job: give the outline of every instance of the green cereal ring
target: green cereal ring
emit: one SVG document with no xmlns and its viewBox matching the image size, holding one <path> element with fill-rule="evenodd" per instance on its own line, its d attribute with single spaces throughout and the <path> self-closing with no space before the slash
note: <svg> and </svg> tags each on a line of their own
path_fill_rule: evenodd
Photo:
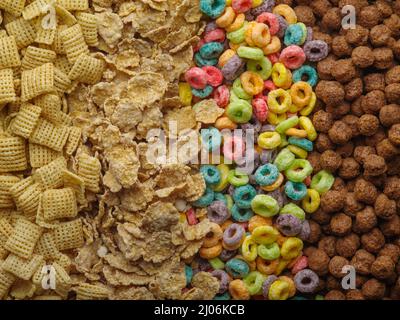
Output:
<svg viewBox="0 0 400 320">
<path fill-rule="evenodd" d="M 294 216 L 303 221 L 305 220 L 305 214 L 304 210 L 295 204 L 293 203 L 288 203 L 280 210 L 280 214 L 290 214 Z"/>
<path fill-rule="evenodd" d="M 248 22 L 245 22 L 241 28 L 232 32 L 227 33 L 226 37 L 229 40 L 233 43 L 235 44 L 239 44 L 245 41 L 245 35 L 247 28 L 247 26 Z"/>
<path fill-rule="evenodd" d="M 262 194 L 259 194 L 254 197 L 251 203 L 251 207 L 254 212 L 259 215 L 265 217 L 271 217 L 275 215 L 279 212 L 279 207 L 278 203 L 275 199 L 270 196 Z"/>
<path fill-rule="evenodd" d="M 241 46 L 237 49 L 237 53 L 239 57 L 252 60 L 261 60 L 264 56 L 262 49 L 258 48 L 254 48 L 245 46 Z"/>
<path fill-rule="evenodd" d="M 316 190 L 319 194 L 323 194 L 327 192 L 332 186 L 335 180 L 332 174 L 324 170 L 320 170 L 312 179 L 311 184 L 311 188 Z"/>
<path fill-rule="evenodd" d="M 275 260 L 279 258 L 280 256 L 280 250 L 279 245 L 275 242 L 271 244 L 263 244 L 259 245 L 257 249 L 258 251 L 258 255 L 262 258 L 266 260 Z"/>
<path fill-rule="evenodd" d="M 234 82 L 232 88 L 233 91 L 238 98 L 248 100 L 252 98 L 252 96 L 250 95 L 243 89 L 240 78 L 237 78 Z"/>
<path fill-rule="evenodd" d="M 286 131 L 291 128 L 295 127 L 299 122 L 299 117 L 297 116 L 293 116 L 281 122 L 276 126 L 275 131 L 276 131 L 281 134 L 285 134 Z"/>
<path fill-rule="evenodd" d="M 214 270 L 223 269 L 224 269 L 225 265 L 223 261 L 217 257 L 209 260 L 208 261 Z"/>
<path fill-rule="evenodd" d="M 245 100 L 238 100 L 240 101 L 235 101 L 230 103 L 227 108 L 226 111 L 227 115 L 229 119 L 236 123 L 246 123 L 251 119 L 252 115 L 252 107 L 250 103 Z"/>
<path fill-rule="evenodd" d="M 228 210 L 230 211 L 232 208 L 234 204 L 233 198 L 228 194 L 226 194 L 225 197 L 227 205 Z"/>
<path fill-rule="evenodd" d="M 250 295 L 255 295 L 261 293 L 262 287 L 262 285 L 266 277 L 264 275 L 257 271 L 251 271 L 247 276 L 243 278 L 243 281 L 248 290 Z"/>
<path fill-rule="evenodd" d="M 301 182 L 308 176 L 312 173 L 312 167 L 308 160 L 302 159 L 295 159 L 289 167 L 289 168 L 285 170 L 285 174 L 287 178 L 288 179 L 294 182 Z"/>
<path fill-rule="evenodd" d="M 247 68 L 248 70 L 253 72 L 259 74 L 263 80 L 266 80 L 271 76 L 272 72 L 272 65 L 270 61 L 267 57 L 264 57 L 259 60 L 249 60 L 247 63 Z"/>
<path fill-rule="evenodd" d="M 235 169 L 231 169 L 229 173 L 228 178 L 229 183 L 236 187 L 242 186 L 246 185 L 249 181 L 249 179 L 248 175 L 245 174 L 240 172 Z"/>
<path fill-rule="evenodd" d="M 288 169 L 295 159 L 295 156 L 289 149 L 285 148 L 281 150 L 276 157 L 273 163 L 275 164 L 279 171 L 283 171 L 287 169 Z"/>
</svg>

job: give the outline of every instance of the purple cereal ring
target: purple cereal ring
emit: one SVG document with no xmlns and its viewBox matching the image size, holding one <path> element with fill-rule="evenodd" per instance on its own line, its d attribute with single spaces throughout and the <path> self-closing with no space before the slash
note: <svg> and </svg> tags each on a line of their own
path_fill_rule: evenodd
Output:
<svg viewBox="0 0 400 320">
<path fill-rule="evenodd" d="M 229 211 L 225 203 L 222 201 L 216 200 L 218 201 L 214 201 L 208 206 L 207 211 L 209 220 L 215 223 L 220 224 L 224 223 L 230 216 L 230 215 Z"/>
<path fill-rule="evenodd" d="M 265 149 L 263 149 L 260 155 L 260 162 L 263 164 L 265 164 L 273 162 L 274 158 L 276 157 L 276 153 L 277 153 L 276 149 L 271 150 Z"/>
<path fill-rule="evenodd" d="M 204 30 L 204 32 L 205 34 L 218 28 L 219 28 L 215 21 L 212 21 L 208 22 Z"/>
<path fill-rule="evenodd" d="M 322 60 L 328 56 L 328 50 L 329 52 L 328 46 L 326 42 L 321 40 L 313 40 L 306 43 L 303 48 L 305 53 L 308 60 L 312 62 L 317 62 Z"/>
<path fill-rule="evenodd" d="M 231 250 L 223 249 L 220 255 L 219 256 L 220 259 L 224 262 L 228 261 L 234 257 L 238 254 L 238 250 Z"/>
<path fill-rule="evenodd" d="M 276 35 L 277 36 L 280 38 L 282 38 L 285 34 L 286 30 L 288 26 L 288 24 L 285 18 L 284 19 L 281 15 L 275 14 L 277 17 L 279 24 L 279 30 Z"/>
<path fill-rule="evenodd" d="M 304 269 L 300 271 L 294 276 L 294 282 L 297 289 L 299 291 L 303 293 L 313 293 L 318 286 L 319 284 L 319 278 L 317 274 L 313 271 L 309 269 Z"/>
<path fill-rule="evenodd" d="M 259 15 L 264 12 L 272 12 L 272 10 L 275 5 L 275 0 L 264 0 L 264 2 L 259 6 L 250 10 L 250 12 L 253 16 L 257 17 Z"/>
<path fill-rule="evenodd" d="M 229 287 L 229 283 L 231 280 L 230 276 L 224 271 L 222 270 L 213 270 L 211 274 L 219 280 L 220 286 L 218 293 L 221 294 L 222 294 L 227 291 L 228 287 Z"/>
<path fill-rule="evenodd" d="M 267 125 L 263 125 L 260 130 L 260 134 L 261 133 L 269 131 L 275 131 L 276 126 L 269 124 L 265 124 Z"/>
<path fill-rule="evenodd" d="M 303 221 L 302 228 L 299 234 L 297 235 L 299 236 L 301 240 L 306 241 L 309 237 L 311 232 L 310 228 L 310 224 L 309 224 L 308 220 L 304 220 L 306 221 Z"/>
<path fill-rule="evenodd" d="M 286 236 L 295 236 L 301 232 L 302 228 L 302 222 L 296 217 L 290 214 L 281 214 L 283 215 L 279 215 L 275 222 L 277 226 L 278 229 Z"/>
<path fill-rule="evenodd" d="M 255 20 L 255 16 L 253 15 L 251 11 L 247 11 L 245 14 L 245 20 L 248 21 L 253 21 Z"/>
<path fill-rule="evenodd" d="M 212 268 L 208 260 L 204 259 L 200 257 L 197 257 L 195 261 L 194 260 L 195 265 L 193 269 L 194 272 L 196 270 L 198 272 L 203 271 L 207 271 L 211 269 Z"/>
<path fill-rule="evenodd" d="M 235 187 L 233 185 L 229 185 L 228 190 L 227 188 L 227 193 L 231 196 L 233 196 L 234 190 L 235 192 Z"/>
<path fill-rule="evenodd" d="M 306 41 L 306 43 L 309 42 L 313 40 L 313 29 L 311 27 L 307 27 L 307 35 L 305 43 Z"/>
<path fill-rule="evenodd" d="M 266 194 L 268 195 L 275 199 L 278 203 L 279 207 L 282 207 L 288 202 L 285 194 L 280 191 L 279 189 L 276 189 Z"/>
<path fill-rule="evenodd" d="M 268 295 L 270 287 L 274 281 L 278 280 L 278 277 L 274 275 L 269 275 L 263 283 L 262 288 L 264 298 L 268 299 Z"/>
<path fill-rule="evenodd" d="M 245 234 L 245 230 L 242 225 L 235 223 L 230 224 L 225 230 L 223 234 L 223 241 L 226 245 L 230 247 L 234 247 L 238 245 L 242 239 L 244 234 Z"/>
<path fill-rule="evenodd" d="M 238 75 L 242 73 L 243 68 L 245 68 L 245 62 L 237 55 L 235 55 L 227 61 L 221 70 L 221 71 L 223 75 L 226 80 L 231 81 L 235 80 L 238 76 Z"/>
</svg>

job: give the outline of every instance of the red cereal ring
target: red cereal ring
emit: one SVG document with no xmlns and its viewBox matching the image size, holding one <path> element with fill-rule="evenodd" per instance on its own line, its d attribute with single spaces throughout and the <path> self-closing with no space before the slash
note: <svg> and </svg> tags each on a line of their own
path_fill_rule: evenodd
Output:
<svg viewBox="0 0 400 320">
<path fill-rule="evenodd" d="M 200 41 L 193 45 L 193 52 L 195 53 L 199 51 L 200 49 L 205 43 L 204 39 L 201 39 Z"/>
<path fill-rule="evenodd" d="M 311 182 L 311 176 L 307 176 L 304 181 L 304 183 L 307 185 L 305 186 L 310 186 Z"/>
<path fill-rule="evenodd" d="M 194 225 L 198 223 L 198 222 L 195 211 L 193 208 L 190 208 L 186 213 L 187 221 L 189 225 Z"/>
<path fill-rule="evenodd" d="M 272 80 L 265 80 L 264 83 L 263 95 L 266 95 L 267 96 L 269 92 L 277 89 L 276 85 L 274 84 Z"/>
<path fill-rule="evenodd" d="M 278 19 L 276 15 L 272 13 L 268 12 L 262 12 L 256 19 L 257 23 L 258 22 L 267 24 L 269 28 L 271 36 L 272 36 L 278 33 L 280 27 Z"/>
<path fill-rule="evenodd" d="M 302 48 L 296 45 L 290 45 L 282 50 L 281 55 L 280 53 L 279 61 L 283 63 L 288 69 L 295 69 L 299 68 L 303 65 L 306 60 L 306 56 Z"/>
<path fill-rule="evenodd" d="M 268 58 L 271 62 L 273 64 L 277 63 L 279 60 L 279 56 L 281 55 L 277 52 L 278 53 L 274 53 L 267 56 Z"/>
<path fill-rule="evenodd" d="M 256 98 L 252 100 L 253 112 L 256 117 L 260 122 L 264 122 L 267 118 L 268 112 L 268 107 L 266 101 L 262 98 Z"/>
<path fill-rule="evenodd" d="M 207 85 L 208 76 L 205 70 L 202 69 L 198 67 L 193 67 L 186 71 L 185 75 L 185 79 L 188 84 L 193 88 L 198 89 L 204 89 Z"/>
<path fill-rule="evenodd" d="M 213 93 L 213 97 L 219 107 L 226 107 L 229 103 L 230 93 L 228 87 L 225 85 L 221 85 L 215 89 Z"/>
<path fill-rule="evenodd" d="M 308 258 L 305 256 L 301 256 L 300 258 L 296 259 L 296 261 L 294 265 L 291 270 L 292 274 L 295 274 L 304 269 L 308 267 Z"/>
<path fill-rule="evenodd" d="M 223 80 L 223 75 L 221 71 L 221 70 L 216 67 L 212 66 L 203 66 L 202 69 L 206 74 L 206 79 L 208 84 L 214 87 L 216 87 L 222 84 Z"/>
<path fill-rule="evenodd" d="M 225 31 L 222 29 L 218 28 L 208 32 L 204 35 L 204 39 L 205 43 L 212 42 L 223 42 L 225 39 Z"/>
<path fill-rule="evenodd" d="M 244 13 L 251 9 L 252 5 L 252 0 L 232 0 L 232 4 L 231 5 L 233 9 L 236 13 Z"/>
</svg>

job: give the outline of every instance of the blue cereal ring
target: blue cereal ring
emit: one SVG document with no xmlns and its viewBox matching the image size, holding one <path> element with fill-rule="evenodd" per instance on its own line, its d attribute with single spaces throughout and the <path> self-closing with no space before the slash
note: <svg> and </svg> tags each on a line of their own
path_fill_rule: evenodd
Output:
<svg viewBox="0 0 400 320">
<path fill-rule="evenodd" d="M 213 127 L 210 127 L 205 129 L 201 129 L 200 133 L 201 135 L 203 146 L 204 144 L 208 151 L 213 151 L 220 147 L 222 143 L 222 136 L 219 130 Z"/>
<path fill-rule="evenodd" d="M 226 262 L 225 267 L 225 269 L 229 275 L 230 275 L 234 278 L 243 278 L 248 275 L 250 271 L 250 267 L 249 266 L 244 260 L 236 258 L 233 258 Z"/>
<path fill-rule="evenodd" d="M 206 186 L 205 192 L 202 197 L 201 197 L 197 200 L 193 202 L 193 205 L 197 207 L 206 207 L 210 205 L 213 202 L 214 198 L 214 192 L 211 188 L 207 187 Z"/>
<path fill-rule="evenodd" d="M 205 98 L 209 96 L 212 92 L 213 90 L 212 86 L 208 85 L 205 88 L 201 89 L 197 89 L 191 88 L 191 91 L 193 95 L 199 98 Z"/>
<path fill-rule="evenodd" d="M 297 69 L 293 72 L 293 82 L 306 81 L 309 85 L 313 87 L 317 84 L 318 80 L 318 78 L 317 71 L 312 67 L 308 65 L 305 65 Z M 307 78 L 307 80 L 303 80 L 303 76 Z"/>
<path fill-rule="evenodd" d="M 185 265 L 185 271 L 186 281 L 186 285 L 189 285 L 191 283 L 193 275 L 193 270 L 189 265 Z"/>
<path fill-rule="evenodd" d="M 228 203 L 227 199 L 223 193 L 219 192 L 214 192 L 214 201 L 221 201 L 225 203 L 225 205 L 228 205 Z"/>
<path fill-rule="evenodd" d="M 257 195 L 257 193 L 256 189 L 249 184 L 235 188 L 234 192 L 233 193 L 233 198 L 235 203 L 238 208 L 242 209 L 246 209 L 251 208 L 251 202 L 253 198 Z"/>
<path fill-rule="evenodd" d="M 219 57 L 222 52 L 223 52 L 224 48 L 223 44 L 222 44 L 218 42 L 207 42 L 209 43 L 205 43 L 200 49 L 199 52 L 202 58 L 210 60 L 210 59 L 214 59 Z"/>
<path fill-rule="evenodd" d="M 291 199 L 296 201 L 301 200 L 306 196 L 307 192 L 307 187 L 304 183 L 298 182 L 287 181 L 284 188 L 285 190 L 286 195 Z"/>
<path fill-rule="evenodd" d="M 286 46 L 295 45 L 302 45 L 302 40 L 303 42 L 305 38 L 304 35 L 304 31 L 302 27 L 298 24 L 290 24 L 285 31 L 284 42 Z"/>
<path fill-rule="evenodd" d="M 310 152 L 313 150 L 313 143 L 309 140 L 304 138 L 290 137 L 288 140 L 289 144 L 294 145 L 300 148 Z"/>
<path fill-rule="evenodd" d="M 206 15 L 214 19 L 218 17 L 222 14 L 224 10 L 226 5 L 226 1 L 224 0 L 200 0 L 200 11 L 202 12 Z"/>
<path fill-rule="evenodd" d="M 194 56 L 194 60 L 196 65 L 201 68 L 201 67 L 206 66 L 213 66 L 217 65 L 218 61 L 218 59 L 216 58 L 211 59 L 207 59 L 203 58 L 200 54 L 200 52 L 197 52 Z"/>
<path fill-rule="evenodd" d="M 234 221 L 241 222 L 245 222 L 249 221 L 252 216 L 254 215 L 251 209 L 243 209 L 239 208 L 236 204 L 234 204 L 231 209 L 231 216 Z"/>
<path fill-rule="evenodd" d="M 207 185 L 214 185 L 219 183 L 221 179 L 220 171 L 214 166 L 212 165 L 204 165 L 200 167 L 200 172 L 202 175 Z"/>
<path fill-rule="evenodd" d="M 274 184 L 273 183 L 278 179 L 279 173 L 278 167 L 273 164 L 268 163 L 268 164 L 263 165 L 258 168 L 255 173 L 255 179 L 258 184 L 262 186 Z"/>
<path fill-rule="evenodd" d="M 214 300 L 230 300 L 231 298 L 230 294 L 228 293 L 230 292 L 226 292 L 220 295 L 216 295 L 213 299 Z"/>
</svg>

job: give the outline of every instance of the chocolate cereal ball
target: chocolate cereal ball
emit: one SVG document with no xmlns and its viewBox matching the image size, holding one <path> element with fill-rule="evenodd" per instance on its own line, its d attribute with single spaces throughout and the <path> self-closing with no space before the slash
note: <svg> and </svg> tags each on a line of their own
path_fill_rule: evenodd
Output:
<svg viewBox="0 0 400 320">
<path fill-rule="evenodd" d="M 381 73 L 371 73 L 369 74 L 364 76 L 363 78 L 364 84 L 364 88 L 366 92 L 370 92 L 374 90 L 377 90 L 384 91 L 385 87 L 385 76 Z"/>
<path fill-rule="evenodd" d="M 358 201 L 371 205 L 373 205 L 378 195 L 378 192 L 375 186 L 370 182 L 362 178 L 358 178 L 355 185 L 354 192 L 355 196 Z"/>
<path fill-rule="evenodd" d="M 341 121 L 345 122 L 350 128 L 352 131 L 352 136 L 353 138 L 358 136 L 360 133 L 358 129 L 358 125 L 359 119 L 357 116 L 351 114 L 347 114 L 341 118 Z"/>
<path fill-rule="evenodd" d="M 315 128 L 318 132 L 322 132 L 327 133 L 330 128 L 332 127 L 333 123 L 333 118 L 331 114 L 326 112 L 323 110 L 318 110 L 313 116 L 313 123 Z"/>
<path fill-rule="evenodd" d="M 320 208 L 318 210 L 311 215 L 311 219 L 321 225 L 327 224 L 330 222 L 331 216 L 330 214 L 324 211 Z"/>
<path fill-rule="evenodd" d="M 393 12 L 391 5 L 387 0 L 377 0 L 375 4 L 377 7 L 377 8 L 379 11 L 382 18 L 386 18 L 390 16 Z"/>
<path fill-rule="evenodd" d="M 369 36 L 371 44 L 375 47 L 379 47 L 387 45 L 388 42 L 391 36 L 391 32 L 389 28 L 385 25 L 383 24 L 382 24 L 374 26 L 371 30 Z"/>
<path fill-rule="evenodd" d="M 393 124 L 400 123 L 400 106 L 396 104 L 387 104 L 389 105 L 384 105 L 380 110 L 379 114 L 379 118 L 382 125 L 388 127 L 392 126 Z"/>
<path fill-rule="evenodd" d="M 328 266 L 330 274 L 339 279 L 343 277 L 346 273 L 342 273 L 342 268 L 347 265 L 349 265 L 349 261 L 345 258 L 340 256 L 334 256 L 330 261 Z"/>
<path fill-rule="evenodd" d="M 400 218 L 398 215 L 394 215 L 391 219 L 381 222 L 380 226 L 379 226 L 384 236 L 389 237 L 395 237 L 400 236 Z"/>
<path fill-rule="evenodd" d="M 367 206 L 362 210 L 356 213 L 355 219 L 353 227 L 353 231 L 359 234 L 368 232 L 369 231 L 377 225 L 377 218 L 376 216 L 373 208 L 369 206 Z"/>
<path fill-rule="evenodd" d="M 371 266 L 371 274 L 376 278 L 380 280 L 383 280 L 388 278 L 393 274 L 395 267 L 395 265 L 391 258 L 387 256 L 381 256 L 377 258 L 376 259 Z"/>
<path fill-rule="evenodd" d="M 363 284 L 361 291 L 364 297 L 369 300 L 379 300 L 383 298 L 385 293 L 386 288 L 385 284 L 381 282 L 376 279 L 372 278 Z"/>
<path fill-rule="evenodd" d="M 364 162 L 364 174 L 368 176 L 378 176 L 386 172 L 387 171 L 387 167 L 384 158 L 380 156 L 371 154 L 367 156 Z"/>
<path fill-rule="evenodd" d="M 330 259 L 328 255 L 322 250 L 321 249 L 317 249 L 313 251 L 312 251 L 308 258 L 308 262 L 309 268 L 315 272 L 320 276 L 322 276 L 328 273 L 328 268 Z"/>
<path fill-rule="evenodd" d="M 361 249 L 356 251 L 350 263 L 353 265 L 356 270 L 357 273 L 363 275 L 369 275 L 371 270 L 372 265 L 375 260 L 375 256 L 367 251 L 363 249 Z"/>
<path fill-rule="evenodd" d="M 310 152 L 307 159 L 310 163 L 313 168 L 313 172 L 317 173 L 318 172 L 321 170 L 320 161 L 320 153 L 316 151 L 311 151 L 313 152 Z"/>
<path fill-rule="evenodd" d="M 396 204 L 395 200 L 392 200 L 388 198 L 386 194 L 382 193 L 377 197 L 377 198 L 374 205 L 374 209 L 376 214 L 379 218 L 387 220 L 392 218 L 396 213 Z"/>
<path fill-rule="evenodd" d="M 352 221 L 351 217 L 348 216 L 343 213 L 339 213 L 335 215 L 331 218 L 330 224 L 330 228 L 333 234 L 337 235 L 338 236 L 343 236 L 347 234 L 351 231 L 352 225 Z"/>
<path fill-rule="evenodd" d="M 335 7 L 328 10 L 323 16 L 322 20 L 321 25 L 324 29 L 334 31 L 338 30 L 341 28 L 341 24 L 342 18 L 340 9 Z"/>
<path fill-rule="evenodd" d="M 331 290 L 324 296 L 324 300 L 345 300 L 346 298 L 345 294 L 338 290 Z"/>
<path fill-rule="evenodd" d="M 386 138 L 386 134 L 383 128 L 381 127 L 379 127 L 379 128 L 375 134 L 370 136 L 366 136 L 364 140 L 366 146 L 374 147 L 380 142 Z"/>
<path fill-rule="evenodd" d="M 385 77 L 385 81 L 387 85 L 395 83 L 400 83 L 400 66 L 395 66 L 386 72 Z"/>
<path fill-rule="evenodd" d="M 366 233 L 361 236 L 361 243 L 364 249 L 371 253 L 375 254 L 379 252 L 379 250 L 383 247 L 385 243 L 385 239 L 383 233 L 377 228 L 373 228 L 370 232 Z"/>
<path fill-rule="evenodd" d="M 400 124 L 395 124 L 393 125 L 392 125 L 388 132 L 388 137 L 391 143 L 397 146 L 399 146 L 400 144 Z"/>
<path fill-rule="evenodd" d="M 331 275 L 328 275 L 326 278 L 326 286 L 325 286 L 327 290 L 340 290 L 342 289 L 341 284 L 341 282 L 336 278 Z"/>
<path fill-rule="evenodd" d="M 352 51 L 351 56 L 353 64 L 358 67 L 362 68 L 366 68 L 371 66 L 374 64 L 375 58 L 372 49 L 366 46 L 358 46 Z"/>
<path fill-rule="evenodd" d="M 315 21 L 316 21 L 313 11 L 309 6 L 301 5 L 300 6 L 296 6 L 294 9 L 295 13 L 296 13 L 298 22 L 302 22 L 303 23 L 307 26 L 311 27 L 315 25 Z"/>
<path fill-rule="evenodd" d="M 365 300 L 364 296 L 363 296 L 361 291 L 357 289 L 353 289 L 355 290 L 348 290 L 346 293 L 346 300 Z"/>
<path fill-rule="evenodd" d="M 336 151 L 342 158 L 346 158 L 351 156 L 353 154 L 354 148 L 354 143 L 351 141 L 350 141 L 346 143 L 337 147 L 336 150 Z"/>
<path fill-rule="evenodd" d="M 375 114 L 379 112 L 382 107 L 386 104 L 386 100 L 385 93 L 379 90 L 375 90 L 368 93 L 363 97 L 361 106 L 362 106 L 363 111 L 368 114 Z"/>
<path fill-rule="evenodd" d="M 344 213 L 351 217 L 355 217 L 356 214 L 363 209 L 364 209 L 365 205 L 362 203 L 356 200 L 355 196 L 353 192 L 348 192 L 346 195 L 345 204 L 343 209 Z"/>
<path fill-rule="evenodd" d="M 323 133 L 320 133 L 317 138 L 315 142 L 315 146 L 317 151 L 322 153 L 323 152 L 326 150 L 333 149 L 334 147 L 334 145 L 327 134 Z"/>
<path fill-rule="evenodd" d="M 376 149 L 378 155 L 382 156 L 385 160 L 388 159 L 389 159 L 399 154 L 400 153 L 400 149 L 391 143 L 389 139 L 384 139 L 377 144 Z"/>
<path fill-rule="evenodd" d="M 379 256 L 385 256 L 390 257 L 394 264 L 395 262 L 395 264 L 399 261 L 400 255 L 400 249 L 397 245 L 389 243 L 387 243 L 380 251 L 378 255 Z"/>
<path fill-rule="evenodd" d="M 361 134 L 365 136 L 370 136 L 376 133 L 379 127 L 379 119 L 375 116 L 370 114 L 366 114 L 361 116 L 358 120 L 357 126 L 360 133 Z"/>
<path fill-rule="evenodd" d="M 318 243 L 318 248 L 324 251 L 329 257 L 333 257 L 336 253 L 335 248 L 336 242 L 336 238 L 332 236 L 324 236 L 326 237 L 322 237 L 320 241 Z"/>
<path fill-rule="evenodd" d="M 400 104 L 400 83 L 393 83 L 386 86 L 385 91 L 385 96 L 389 103 L 395 103 Z"/>
<path fill-rule="evenodd" d="M 365 113 L 364 112 L 362 108 L 362 101 L 364 97 L 363 95 L 361 96 L 352 102 L 351 107 L 351 111 L 353 115 L 358 116 L 360 116 Z"/>
<path fill-rule="evenodd" d="M 341 166 L 342 160 L 339 154 L 332 150 L 325 150 L 321 155 L 320 159 L 320 163 L 322 168 L 331 172 L 334 172 Z"/>
<path fill-rule="evenodd" d="M 333 190 L 329 190 L 328 192 L 324 193 L 321 197 L 321 209 L 328 213 L 338 212 L 342 209 L 344 205 L 345 195 L 341 192 Z"/>
<path fill-rule="evenodd" d="M 390 48 L 386 47 L 382 47 L 384 48 L 375 48 L 373 51 L 374 59 L 375 57 L 374 67 L 381 70 L 386 69 L 392 66 L 393 65 L 393 61 L 394 55 L 393 57 L 393 52 Z"/>
<path fill-rule="evenodd" d="M 327 105 L 325 109 L 328 113 L 332 114 L 334 120 L 338 120 L 342 118 L 345 115 L 349 113 L 351 109 L 351 105 L 348 102 L 344 101 L 343 102 L 337 105 Z"/>
<path fill-rule="evenodd" d="M 345 88 L 345 99 L 348 101 L 353 101 L 361 96 L 363 92 L 363 82 L 361 78 L 355 78 L 353 79 L 345 85 L 344 90 Z"/>
<path fill-rule="evenodd" d="M 335 62 L 331 71 L 334 78 L 341 83 L 346 83 L 353 79 L 356 75 L 357 71 L 354 64 L 353 65 L 352 59 L 342 59 L 335 61 Z"/>
<path fill-rule="evenodd" d="M 324 15 L 332 6 L 328 0 L 316 0 L 314 1 L 313 1 L 309 4 L 315 14 L 320 17 L 324 16 Z"/>
<path fill-rule="evenodd" d="M 380 12 L 376 6 L 368 6 L 361 9 L 358 20 L 357 20 L 360 25 L 368 29 L 370 29 L 377 25 L 378 25 L 381 20 L 381 17 Z"/>
<path fill-rule="evenodd" d="M 338 173 L 341 178 L 346 179 L 352 179 L 358 176 L 360 172 L 360 166 L 358 162 L 353 158 L 345 158 L 341 163 L 341 165 Z"/>
<path fill-rule="evenodd" d="M 362 164 L 364 163 L 367 156 L 371 154 L 376 154 L 375 148 L 371 146 L 364 146 L 360 145 L 362 146 L 356 146 L 354 150 L 354 158 L 358 163 Z"/>
<path fill-rule="evenodd" d="M 342 121 L 335 121 L 332 127 L 328 130 L 328 135 L 331 141 L 336 144 L 343 144 L 349 141 L 352 137 L 352 132 L 351 128 L 344 122 Z"/>
<path fill-rule="evenodd" d="M 351 55 L 352 53 L 353 48 L 347 42 L 345 37 L 343 36 L 337 36 L 333 38 L 332 43 L 332 51 L 336 56 L 341 57 L 347 57 Z"/>
<path fill-rule="evenodd" d="M 335 61 L 336 61 L 336 56 L 333 55 L 329 55 L 328 57 L 322 60 L 317 63 L 317 67 L 318 75 L 321 80 L 332 80 L 333 78 L 332 73 L 331 71 Z"/>
<path fill-rule="evenodd" d="M 400 33 L 400 16 L 395 14 L 392 14 L 391 16 L 384 20 L 384 24 L 389 28 L 392 33 L 392 36 L 397 37 L 399 37 Z"/>
<path fill-rule="evenodd" d="M 346 258 L 351 258 L 355 253 L 359 247 L 360 245 L 360 239 L 358 235 L 354 233 L 351 233 L 343 237 L 338 238 L 336 242 L 336 247 L 335 247 L 337 254 Z"/>
<path fill-rule="evenodd" d="M 316 87 L 316 93 L 317 95 L 325 104 L 330 105 L 337 105 L 341 103 L 344 99 L 345 93 L 343 86 L 338 82 L 336 81 L 329 81 L 321 80 Z"/>
<path fill-rule="evenodd" d="M 349 44 L 356 46 L 363 46 L 367 44 L 368 40 L 369 33 L 368 29 L 365 28 L 359 25 L 356 25 L 354 29 L 348 29 L 345 34 L 346 40 Z"/>
</svg>

